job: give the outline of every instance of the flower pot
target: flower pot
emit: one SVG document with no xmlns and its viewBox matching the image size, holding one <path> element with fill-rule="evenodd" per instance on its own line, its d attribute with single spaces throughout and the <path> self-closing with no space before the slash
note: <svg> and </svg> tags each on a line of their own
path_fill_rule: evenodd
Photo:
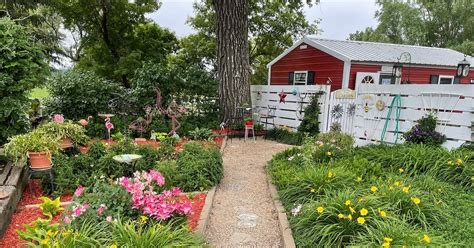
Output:
<svg viewBox="0 0 474 248">
<path fill-rule="evenodd" d="M 28 154 L 30 162 L 30 167 L 33 169 L 48 169 L 52 167 L 51 157 L 51 153 L 47 152 L 28 152 Z"/>
<path fill-rule="evenodd" d="M 60 140 L 61 144 L 60 142 L 60 147 L 61 149 L 65 149 L 69 148 L 73 146 L 72 143 L 71 139 L 67 137 L 65 137 Z"/>
<path fill-rule="evenodd" d="M 245 124 L 245 126 L 250 127 L 254 126 L 253 125 L 253 121 L 246 121 Z"/>
<path fill-rule="evenodd" d="M 79 146 L 80 153 L 84 154 L 88 153 L 88 152 L 90 148 L 89 146 Z"/>
<path fill-rule="evenodd" d="M 148 144 L 147 143 L 147 139 L 145 138 L 135 138 L 135 144 L 140 145 Z"/>
</svg>

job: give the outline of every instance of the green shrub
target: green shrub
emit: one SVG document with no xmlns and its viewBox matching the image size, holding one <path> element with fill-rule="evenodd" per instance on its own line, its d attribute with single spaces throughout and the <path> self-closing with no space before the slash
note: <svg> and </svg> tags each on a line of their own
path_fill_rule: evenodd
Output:
<svg viewBox="0 0 474 248">
<path fill-rule="evenodd" d="M 285 144 L 294 145 L 301 145 L 303 141 L 303 137 L 305 137 L 300 133 L 291 131 L 291 128 L 290 130 L 285 128 L 286 129 L 280 128 L 275 128 L 268 130 L 265 135 L 265 138 L 270 140 L 274 140 Z"/>
<path fill-rule="evenodd" d="M 184 147 L 183 151 L 178 156 L 177 164 L 178 182 L 177 186 L 181 187 L 184 191 L 194 191 L 208 189 L 213 186 L 217 185 L 223 176 L 223 164 L 222 157 L 217 147 L 210 145 L 206 146 L 196 142 L 188 142 Z"/>
<path fill-rule="evenodd" d="M 165 183 L 164 187 L 167 188 L 176 187 L 180 187 L 178 179 L 179 177 L 177 170 L 176 161 L 172 160 L 163 160 L 156 163 L 154 169 L 160 172 L 165 178 Z"/>
<path fill-rule="evenodd" d="M 319 129 L 319 119 L 320 109 L 318 101 L 319 99 L 319 94 L 317 94 L 312 96 L 309 105 L 306 106 L 304 110 L 304 116 L 298 128 L 298 132 L 301 133 L 306 133 L 312 136 L 314 136 L 318 134 L 320 130 Z"/>
<path fill-rule="evenodd" d="M 0 66 L 1 70 L 0 75 L 0 94 L 1 98 L 0 105 L 0 133 L 0 145 L 4 144 L 9 137 L 26 132 L 30 126 L 28 112 L 30 101 L 28 97 L 28 92 L 35 87 L 42 84 L 48 72 L 48 66 L 45 62 L 45 56 L 43 52 L 43 48 L 38 40 L 35 40 L 28 28 L 7 17 L 0 18 L 0 30 L 2 30 L 0 37 Z"/>
<path fill-rule="evenodd" d="M 407 143 L 416 144 L 424 144 L 430 146 L 439 146 L 446 141 L 446 136 L 436 131 L 437 119 L 432 112 L 426 116 L 419 119 L 417 124 L 410 129 L 410 130 L 403 134 L 403 136 Z"/>
<path fill-rule="evenodd" d="M 73 70 L 68 71 L 56 74 L 47 84 L 48 91 L 50 92 L 50 97 L 46 103 L 48 113 L 60 113 L 69 119 L 77 119 L 86 118 L 89 116 L 97 116 L 98 113 L 105 113 L 109 111 L 108 102 L 114 98 L 114 94 L 123 92 L 119 85 L 102 78 L 91 72 L 87 71 Z M 98 123 L 100 119 L 94 119 L 94 122 Z"/>
<path fill-rule="evenodd" d="M 344 133 L 338 132 L 330 132 L 326 133 L 321 133 L 316 136 L 316 140 L 321 142 L 323 143 L 332 144 L 342 149 L 351 149 L 354 144 L 354 140 L 352 136 Z"/>
<path fill-rule="evenodd" d="M 190 131 L 189 132 L 190 138 L 193 140 L 208 140 L 215 134 L 208 128 L 195 128 L 194 130 Z"/>
</svg>

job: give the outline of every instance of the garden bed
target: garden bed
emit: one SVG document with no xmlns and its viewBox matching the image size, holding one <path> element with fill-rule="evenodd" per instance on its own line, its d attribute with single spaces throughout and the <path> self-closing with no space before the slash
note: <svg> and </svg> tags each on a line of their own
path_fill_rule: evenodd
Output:
<svg viewBox="0 0 474 248">
<path fill-rule="evenodd" d="M 472 227 L 473 212 L 469 210 L 474 200 L 474 195 L 471 190 L 474 182 L 474 151 L 466 149 L 448 151 L 442 148 L 413 145 L 386 146 L 378 145 L 352 149 L 350 144 L 343 144 L 342 139 L 329 138 L 323 141 L 307 140 L 303 146 L 290 149 L 275 156 L 267 168 L 273 182 L 277 186 L 280 199 L 285 208 L 297 247 L 309 247 L 329 245 L 333 247 L 357 246 L 372 247 L 444 245 L 465 247 L 474 242 L 474 231 Z"/>
</svg>

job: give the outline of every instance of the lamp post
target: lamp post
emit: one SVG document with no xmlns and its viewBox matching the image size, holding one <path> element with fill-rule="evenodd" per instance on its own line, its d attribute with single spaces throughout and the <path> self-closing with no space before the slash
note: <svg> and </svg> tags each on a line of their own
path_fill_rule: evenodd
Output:
<svg viewBox="0 0 474 248">
<path fill-rule="evenodd" d="M 463 78 L 461 77 L 465 77 L 469 74 L 470 64 L 466 59 L 467 56 L 465 55 L 463 60 L 459 62 L 457 68 L 456 73 L 456 77 Z"/>
</svg>

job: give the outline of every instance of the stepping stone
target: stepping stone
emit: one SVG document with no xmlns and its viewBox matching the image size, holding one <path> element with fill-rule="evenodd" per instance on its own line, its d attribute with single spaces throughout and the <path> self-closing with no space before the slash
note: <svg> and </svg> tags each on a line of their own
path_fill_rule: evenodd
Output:
<svg viewBox="0 0 474 248">
<path fill-rule="evenodd" d="M 236 191 L 240 191 L 242 189 L 242 185 L 237 183 L 232 183 L 234 184 L 228 184 L 223 186 L 224 189 L 227 190 Z"/>
<path fill-rule="evenodd" d="M 256 224 L 257 219 L 257 215 L 252 213 L 242 213 L 238 215 L 239 222 L 238 220 L 238 227 L 241 228 L 252 228 L 256 227 L 257 223 Z"/>
</svg>

